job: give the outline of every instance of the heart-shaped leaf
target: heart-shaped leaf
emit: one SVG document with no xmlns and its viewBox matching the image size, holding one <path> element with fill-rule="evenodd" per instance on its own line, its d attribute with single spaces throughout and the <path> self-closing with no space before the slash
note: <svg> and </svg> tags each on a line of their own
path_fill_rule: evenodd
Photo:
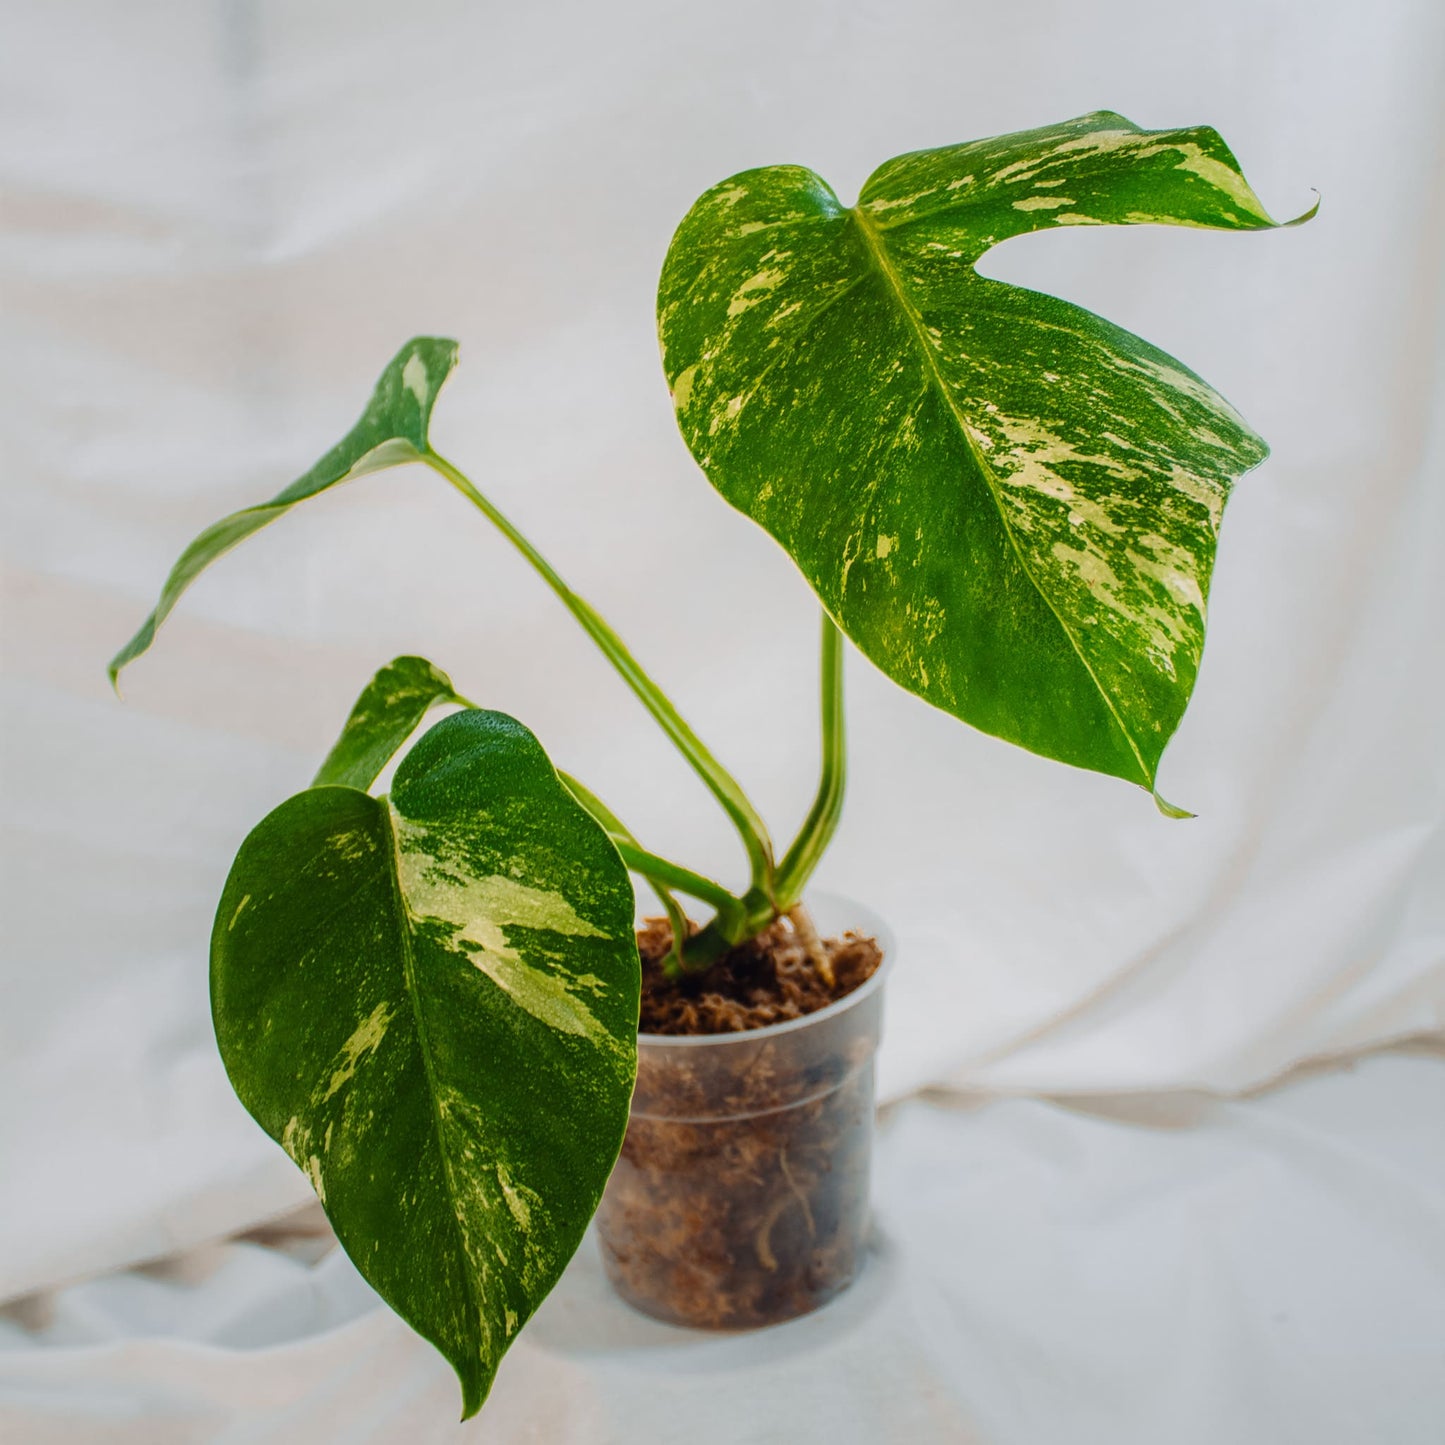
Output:
<svg viewBox="0 0 1445 1445">
<path fill-rule="evenodd" d="M 1149 222 L 1242 229 L 1274 225 L 1212 129 L 1147 132 L 1108 112 L 1056 126 L 897 158 L 875 172 L 850 210 L 815 173 L 793 166 L 745 172 L 705 193 L 679 227 L 665 262 L 657 303 L 665 367 L 683 437 L 719 492 L 783 543 L 840 626 L 879 667 L 905 687 L 979 728 L 1046 755 L 1153 787 L 1160 754 L 1182 715 L 1197 673 L 1217 530 L 1232 480 L 1266 456 L 1266 447 L 1224 400 L 1183 365 L 1080 307 L 978 276 L 973 263 L 996 242 L 1047 226 Z"/>
<path fill-rule="evenodd" d="M 457 342 L 420 336 L 408 342 L 386 367 L 360 420 L 344 438 L 303 475 L 267 503 L 238 511 L 209 526 L 186 548 L 169 575 L 155 607 L 135 635 L 109 664 L 109 676 L 114 684 L 122 668 L 149 648 L 159 627 L 191 582 L 213 561 L 299 503 L 333 486 L 371 472 L 415 460 L 428 450 L 428 427 L 435 398 L 456 363 Z"/>
<path fill-rule="evenodd" d="M 312 786 L 338 785 L 367 790 L 433 706 L 443 703 L 469 704 L 456 693 L 449 677 L 424 658 L 402 655 L 377 672 L 357 700 L 338 739 L 314 779 Z"/>
<path fill-rule="evenodd" d="M 226 884 L 213 933 L 211 980 L 216 1034 L 231 1081 L 246 1107 L 309 1176 L 347 1253 L 386 1302 L 448 1357 L 461 1379 L 466 1416 L 480 1408 L 502 1354 L 575 1252 L 621 1146 L 635 1071 L 640 976 L 628 875 L 606 835 L 564 788 L 535 738 L 511 717 L 474 710 L 451 715 L 426 732 L 399 767 L 390 800 L 341 786 L 309 789 L 278 807 L 245 841 Z"/>
</svg>

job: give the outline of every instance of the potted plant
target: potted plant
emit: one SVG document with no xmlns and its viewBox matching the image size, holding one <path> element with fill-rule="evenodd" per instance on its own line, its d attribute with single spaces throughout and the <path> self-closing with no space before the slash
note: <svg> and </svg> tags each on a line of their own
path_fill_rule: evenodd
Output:
<svg viewBox="0 0 1445 1445">
<path fill-rule="evenodd" d="M 657 299 L 663 363 L 683 437 L 712 484 L 787 549 L 821 601 L 822 780 L 806 820 L 780 855 L 754 805 L 615 634 L 471 480 L 429 444 L 429 417 L 458 352 L 451 340 L 414 338 L 388 364 L 362 417 L 339 444 L 273 500 L 218 521 L 183 552 L 149 618 L 109 667 L 115 681 L 203 567 L 300 502 L 368 471 L 419 462 L 446 479 L 524 555 L 679 749 L 736 827 L 748 861 L 747 885 L 736 891 L 649 851 L 583 783 L 559 773 L 521 722 L 467 702 L 429 661 L 399 657 L 368 683 L 311 787 L 276 807 L 243 842 L 218 906 L 210 959 L 218 1046 L 241 1101 L 308 1175 L 350 1257 L 385 1300 L 454 1364 L 468 1417 L 482 1404 L 502 1355 L 574 1253 L 615 1169 L 600 1223 L 610 1273 L 628 1299 L 666 1317 L 708 1324 L 759 1324 L 813 1307 L 852 1278 L 864 1226 L 881 955 L 861 912 L 812 921 L 802 897 L 841 816 L 845 767 L 842 662 L 845 636 L 898 684 L 967 723 L 1046 757 L 1123 778 L 1154 794 L 1158 763 L 1195 683 L 1218 526 L 1233 481 L 1267 454 L 1264 444 L 1204 381 L 1140 339 L 1069 303 L 979 276 L 973 265 L 996 242 L 1051 226 L 1150 222 L 1257 231 L 1275 226 L 1213 129 L 1146 131 L 1104 111 L 1032 131 L 901 156 L 878 168 L 850 209 L 810 170 L 780 165 L 735 175 L 698 199 L 671 241 Z M 458 706 L 409 748 L 385 797 L 371 792 L 382 770 L 436 705 Z M 647 882 L 667 913 L 636 934 L 631 874 Z M 679 899 L 712 915 L 699 929 Z"/>
</svg>

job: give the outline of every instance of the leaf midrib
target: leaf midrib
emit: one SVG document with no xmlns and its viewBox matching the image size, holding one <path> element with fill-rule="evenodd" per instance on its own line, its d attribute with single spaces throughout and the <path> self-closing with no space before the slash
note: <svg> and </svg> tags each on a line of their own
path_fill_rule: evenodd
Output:
<svg viewBox="0 0 1445 1445">
<path fill-rule="evenodd" d="M 474 1261 L 456 1204 L 458 1193 L 455 1168 L 446 1143 L 446 1134 L 439 1106 L 439 1092 L 427 1027 L 420 1006 L 410 913 L 400 886 L 400 838 L 393 820 L 393 805 L 388 797 L 376 800 L 391 842 L 388 875 L 392 895 L 402 926 L 400 932 L 404 979 L 416 1029 L 425 1073 L 438 1148 L 446 1181 L 452 1219 L 466 1268 L 464 1274 L 466 1289 L 474 1310 L 473 1329 L 478 1337 L 484 1308 L 473 1272 Z"/>
<path fill-rule="evenodd" d="M 858 205 L 850 213 L 856 222 L 871 261 L 893 295 L 908 324 L 929 375 L 930 382 L 955 421 L 957 429 L 993 500 L 1001 525 L 1023 573 L 1056 620 L 1132 752 L 1147 784 L 1152 786 L 1152 776 L 1137 743 L 1083 651 L 1079 639 L 1032 570 L 1012 528 L 999 491 L 999 481 L 975 441 L 964 416 L 939 367 L 937 353 L 927 335 L 922 318 L 884 246 L 879 231 Z"/>
</svg>

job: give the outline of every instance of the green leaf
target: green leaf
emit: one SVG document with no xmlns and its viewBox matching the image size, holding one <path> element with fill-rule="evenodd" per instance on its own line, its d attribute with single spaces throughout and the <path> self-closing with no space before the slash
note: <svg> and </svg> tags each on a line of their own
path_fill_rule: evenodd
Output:
<svg viewBox="0 0 1445 1445">
<path fill-rule="evenodd" d="M 108 672 L 114 685 L 123 667 L 149 649 L 159 627 L 189 585 L 213 561 L 297 504 L 331 487 L 368 473 L 415 460 L 428 450 L 428 426 L 435 398 L 454 366 L 458 349 L 456 341 L 418 336 L 406 344 L 386 367 L 361 418 L 346 436 L 302 476 L 268 502 L 233 513 L 207 528 L 187 547 L 169 575 L 156 606 L 129 643 L 110 662 Z"/>
<path fill-rule="evenodd" d="M 314 779 L 312 786 L 339 785 L 368 790 L 377 776 L 434 705 L 448 702 L 468 706 L 467 700 L 456 693 L 449 677 L 425 659 L 402 655 L 377 672 L 357 700 L 338 739 Z"/>
<path fill-rule="evenodd" d="M 979 276 L 973 263 L 997 241 L 1049 226 L 1150 222 L 1249 230 L 1274 225 L 1212 129 L 1147 132 L 1108 112 L 1043 129 L 903 156 L 877 169 L 850 210 L 809 170 L 777 166 L 743 173 L 705 193 L 680 225 L 666 259 L 657 300 L 665 367 L 681 432 L 717 490 L 782 542 L 843 630 L 893 680 L 974 726 L 1045 755 L 1153 787 L 1159 758 L 1185 707 L 1198 669 L 1217 530 L 1233 480 L 1268 451 L 1231 406 L 1177 361 L 1078 306 Z"/>
<path fill-rule="evenodd" d="M 640 977 L 628 875 L 604 833 L 563 787 L 534 736 L 509 716 L 474 710 L 448 716 L 425 733 L 398 769 L 390 800 L 334 785 L 302 792 L 271 813 L 244 842 L 225 887 L 212 939 L 211 985 L 216 1036 L 231 1080 L 244 1105 L 309 1176 L 348 1255 L 385 1300 L 452 1362 L 462 1382 L 465 1416 L 480 1408 L 503 1352 L 559 1276 L 595 1209 L 624 1135 L 635 1069 Z"/>
</svg>

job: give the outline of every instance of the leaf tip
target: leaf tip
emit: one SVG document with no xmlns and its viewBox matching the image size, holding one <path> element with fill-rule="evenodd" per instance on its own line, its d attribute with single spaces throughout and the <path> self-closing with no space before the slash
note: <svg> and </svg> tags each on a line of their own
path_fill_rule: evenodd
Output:
<svg viewBox="0 0 1445 1445">
<path fill-rule="evenodd" d="M 148 651 L 155 638 L 157 628 L 165 614 L 159 606 L 149 614 L 138 631 L 110 660 L 106 669 L 109 682 L 117 697 L 124 701 L 124 696 L 119 680 L 121 672 L 131 663 Z"/>
<path fill-rule="evenodd" d="M 1177 806 L 1165 799 L 1155 790 L 1152 795 L 1155 804 L 1160 813 L 1169 818 L 1176 819 L 1189 819 L 1196 818 L 1196 814 L 1188 810 Z"/>
<path fill-rule="evenodd" d="M 1291 220 L 1280 223 L 1280 228 L 1288 228 L 1302 225 L 1313 219 L 1319 211 L 1322 203 L 1322 194 L 1316 189 L 1312 187 L 1310 189 L 1315 198 L 1314 203 L 1304 212 Z"/>
<path fill-rule="evenodd" d="M 121 672 L 138 654 L 134 640 L 114 656 L 107 665 L 106 674 L 110 685 L 117 699 L 124 701 L 124 693 L 119 680 Z"/>
<path fill-rule="evenodd" d="M 462 1393 L 462 1410 L 458 1423 L 464 1423 L 479 1413 L 489 1394 L 495 1373 L 484 1364 L 477 1368 L 468 1368 L 453 1360 Z"/>
</svg>

